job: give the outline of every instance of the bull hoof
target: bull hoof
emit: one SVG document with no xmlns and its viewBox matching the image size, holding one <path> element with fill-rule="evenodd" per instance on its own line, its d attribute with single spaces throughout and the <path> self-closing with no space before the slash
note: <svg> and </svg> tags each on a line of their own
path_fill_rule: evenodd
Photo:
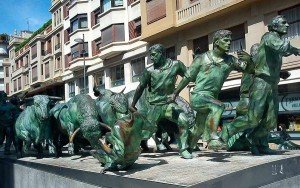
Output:
<svg viewBox="0 0 300 188">
<path fill-rule="evenodd" d="M 221 150 L 225 150 L 227 149 L 227 145 L 219 139 L 217 140 L 211 140 L 208 144 L 208 149 L 215 151 Z"/>
<path fill-rule="evenodd" d="M 74 155 L 75 151 L 74 153 L 74 144 L 72 143 L 70 143 L 68 147 L 68 154 L 70 155 Z"/>
<path fill-rule="evenodd" d="M 162 143 L 158 145 L 157 146 L 157 150 L 161 152 L 162 151 L 166 151 L 167 149 Z"/>
<path fill-rule="evenodd" d="M 181 156 L 185 159 L 192 159 L 193 157 L 193 155 L 186 150 L 185 150 L 181 152 L 180 151 L 180 156 Z"/>
</svg>

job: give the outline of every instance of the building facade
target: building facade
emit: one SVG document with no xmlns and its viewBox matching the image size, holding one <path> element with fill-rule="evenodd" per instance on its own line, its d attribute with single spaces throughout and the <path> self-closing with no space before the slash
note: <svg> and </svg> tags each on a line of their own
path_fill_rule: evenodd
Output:
<svg viewBox="0 0 300 188">
<path fill-rule="evenodd" d="M 141 21 L 140 1 L 106 0 L 89 1 L 87 0 L 79 0 L 75 1 L 65 1 L 63 7 L 64 41 L 64 49 L 65 71 L 62 78 L 65 82 L 66 100 L 77 94 L 82 93 L 88 93 L 93 97 L 93 86 L 96 85 L 103 88 L 110 89 L 116 92 L 122 90 L 126 86 L 125 92 L 135 89 L 138 84 L 138 78 L 145 67 L 146 63 L 146 59 L 147 43 L 140 40 L 141 30 Z M 85 67 L 86 73 L 86 83 L 84 84 L 83 72 Z"/>
<path fill-rule="evenodd" d="M 230 51 L 234 56 L 238 50 L 245 50 L 249 52 L 252 45 L 260 42 L 262 35 L 267 31 L 267 25 L 271 18 L 279 14 L 285 15 L 290 25 L 288 33 L 285 37 L 289 39 L 294 46 L 300 48 L 300 1 L 290 0 L 281 1 L 279 0 L 256 0 L 252 1 L 246 0 L 178 0 L 171 1 L 165 0 L 148 0 L 146 1 L 141 1 L 142 40 L 150 44 L 161 43 L 166 46 L 170 54 L 175 54 L 174 58 L 183 61 L 188 67 L 192 62 L 195 51 L 203 53 L 213 48 L 212 40 L 214 32 L 221 29 L 227 29 L 232 31 L 232 42 Z M 290 71 L 291 75 L 287 80 L 281 80 L 279 84 L 280 110 L 279 120 L 290 119 L 295 116 L 299 125 L 300 121 L 299 115 L 300 109 L 300 57 L 292 55 L 284 59 L 282 69 Z M 240 79 L 243 74 L 236 72 L 232 72 L 223 87 L 219 98 L 229 107 L 235 107 L 239 99 L 239 93 Z M 192 82 L 187 89 L 181 93 L 185 98 L 189 99 L 189 94 L 194 86 Z M 225 118 L 233 118 L 236 112 L 232 111 L 227 111 L 223 114 Z"/>
<path fill-rule="evenodd" d="M 8 59 L 8 52 L 7 48 L 9 39 L 8 35 L 4 34 L 0 34 L 0 91 L 5 91 L 4 76 L 5 78 L 4 71 L 4 62 L 7 57 Z"/>
</svg>

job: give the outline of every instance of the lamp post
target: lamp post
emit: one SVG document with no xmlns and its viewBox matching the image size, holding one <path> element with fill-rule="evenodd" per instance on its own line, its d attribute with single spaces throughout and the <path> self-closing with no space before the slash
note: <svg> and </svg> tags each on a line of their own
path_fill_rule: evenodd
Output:
<svg viewBox="0 0 300 188">
<path fill-rule="evenodd" d="M 83 33 L 83 38 L 78 38 L 74 39 L 74 41 L 82 44 L 82 51 L 80 52 L 83 57 L 83 73 L 84 89 L 84 94 L 86 94 L 86 72 L 85 57 L 85 52 L 86 54 L 84 47 L 84 41 L 85 43 L 84 38 L 85 40 L 84 35 Z"/>
</svg>

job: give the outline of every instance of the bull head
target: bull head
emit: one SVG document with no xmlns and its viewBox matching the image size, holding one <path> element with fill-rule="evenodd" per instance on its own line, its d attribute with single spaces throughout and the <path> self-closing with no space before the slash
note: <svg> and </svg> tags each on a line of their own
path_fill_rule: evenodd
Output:
<svg viewBox="0 0 300 188">
<path fill-rule="evenodd" d="M 110 98 L 110 103 L 113 108 L 114 109 L 118 112 L 124 114 L 126 114 L 128 111 L 128 98 L 124 93 L 124 92 L 126 88 L 125 86 L 124 88 L 121 92 L 117 93 L 113 93 L 111 97 Z"/>
<path fill-rule="evenodd" d="M 27 102 L 29 102 L 33 101 L 33 105 L 35 113 L 38 116 L 36 117 L 43 120 L 48 118 L 49 117 L 50 105 L 50 101 L 48 96 L 44 95 L 36 95 L 33 97 L 25 98 L 26 103 Z"/>
</svg>

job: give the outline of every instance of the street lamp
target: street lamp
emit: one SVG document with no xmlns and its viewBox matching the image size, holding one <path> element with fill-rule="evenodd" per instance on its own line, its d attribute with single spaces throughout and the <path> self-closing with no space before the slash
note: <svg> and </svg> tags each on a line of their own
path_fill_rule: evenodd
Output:
<svg viewBox="0 0 300 188">
<path fill-rule="evenodd" d="M 83 55 L 83 73 L 84 89 L 84 94 L 86 94 L 86 73 L 85 58 L 85 52 L 86 54 L 84 47 L 84 41 L 85 43 L 84 38 L 85 40 L 84 35 L 83 33 L 83 38 L 78 38 L 74 39 L 75 42 L 83 44 L 82 45 L 82 51 L 80 52 L 81 54 L 82 57 Z"/>
</svg>

